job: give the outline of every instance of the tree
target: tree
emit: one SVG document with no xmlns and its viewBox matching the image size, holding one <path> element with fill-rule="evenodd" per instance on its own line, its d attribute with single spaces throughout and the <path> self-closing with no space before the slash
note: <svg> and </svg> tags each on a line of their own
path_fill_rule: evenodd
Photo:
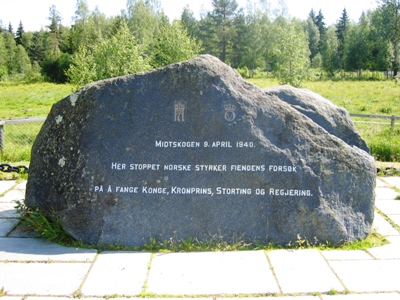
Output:
<svg viewBox="0 0 400 300">
<path fill-rule="evenodd" d="M 314 61 L 314 60 L 319 53 L 320 52 L 319 48 L 320 42 L 320 35 L 318 27 L 315 24 L 311 15 L 306 21 L 304 27 L 306 32 L 308 36 L 308 44 L 310 52 L 310 61 L 312 65 Z"/>
<path fill-rule="evenodd" d="M 294 20 L 289 23 L 282 22 L 275 24 L 276 28 L 276 37 L 273 50 L 274 58 L 274 74 L 279 80 L 281 84 L 289 84 L 300 88 L 302 81 L 307 80 L 310 61 L 309 60 L 310 53 L 306 35 L 300 23 Z"/>
<path fill-rule="evenodd" d="M 186 5 L 183 10 L 182 14 L 181 15 L 181 21 L 183 26 L 187 29 L 188 33 L 190 36 L 195 38 L 198 37 L 199 32 L 198 23 L 198 22 L 194 16 L 194 14 L 192 10 L 191 11 L 188 5 Z"/>
<path fill-rule="evenodd" d="M 250 28 L 246 22 L 246 18 L 244 14 L 242 9 L 240 9 L 233 19 L 232 24 L 235 29 L 232 35 L 231 40 L 232 45 L 231 50 L 227 59 L 232 67 L 237 68 L 243 65 L 245 61 L 245 57 L 247 52 L 247 46 L 245 41 L 248 40 L 249 30 Z"/>
<path fill-rule="evenodd" d="M 89 46 L 81 46 L 78 51 L 73 57 L 71 66 L 66 73 L 70 80 L 77 88 L 93 81 L 109 78 L 122 75 L 131 74 L 150 69 L 149 61 L 145 56 L 143 49 L 137 44 L 135 39 L 130 32 L 127 25 L 123 23 L 119 31 L 113 36 L 108 39 L 101 38 L 95 45 Z"/>
<path fill-rule="evenodd" d="M 90 13 L 87 2 L 86 0 L 77 0 L 76 7 L 75 16 L 73 17 L 74 23 L 71 27 L 71 39 L 73 52 L 77 51 L 80 45 L 87 44 L 90 40 L 89 41 L 88 27 L 89 17 Z"/>
<path fill-rule="evenodd" d="M 134 35 L 138 43 L 143 45 L 146 49 L 153 43 L 153 39 L 159 25 L 159 9 L 160 5 L 158 0 L 151 0 L 153 1 L 145 0 L 127 0 L 127 10 L 125 13 L 125 18 L 127 22 L 129 28 Z"/>
<path fill-rule="evenodd" d="M 316 17 L 316 21 L 315 23 L 318 28 L 320 36 L 319 51 L 320 53 L 323 46 L 324 41 L 325 37 L 326 25 L 324 21 L 324 17 L 321 9 L 319 12 L 317 16 Z"/>
<path fill-rule="evenodd" d="M 17 47 L 14 37 L 13 33 L 9 32 L 7 32 L 3 35 L 4 37 L 5 46 L 6 50 L 6 54 L 5 59 L 7 67 L 8 73 L 9 75 L 13 75 L 17 73 L 18 73 L 18 63 L 16 59 Z"/>
<path fill-rule="evenodd" d="M 198 55 L 200 51 L 200 47 L 197 43 L 194 38 L 190 37 L 186 29 L 185 30 L 180 20 L 176 20 L 171 24 L 164 24 L 158 31 L 155 37 L 155 43 L 152 48 L 152 61 L 151 63 L 153 67 L 159 67 L 193 58 Z"/>
<path fill-rule="evenodd" d="M 346 9 L 344 8 L 343 12 L 341 17 L 336 25 L 336 33 L 338 41 L 338 51 L 339 65 L 341 69 L 345 69 L 345 53 L 347 34 L 348 29 L 350 24 L 349 25 L 349 20 Z"/>
<path fill-rule="evenodd" d="M 11 22 L 9 22 L 8 31 L 10 33 L 13 35 L 14 35 L 14 32 Z"/>
<path fill-rule="evenodd" d="M 244 28 L 235 35 L 237 35 L 235 44 L 241 45 L 242 53 L 238 53 L 242 58 L 242 66 L 246 67 L 249 71 L 249 76 L 252 77 L 256 68 L 265 66 L 265 61 L 264 57 L 267 46 L 267 36 L 270 24 L 266 10 L 263 11 L 263 7 L 258 6 L 254 3 L 248 1 L 246 8 L 246 13 L 244 19 L 246 28 Z"/>
<path fill-rule="evenodd" d="M 7 61 L 6 56 L 7 58 L 7 50 L 5 44 L 5 40 L 2 33 L 1 35 L 0 33 L 0 80 L 4 78 L 8 73 Z"/>
<path fill-rule="evenodd" d="M 289 14 L 287 5 L 285 1 L 286 0 L 277 0 L 277 5 L 274 10 L 273 13 L 275 18 L 283 18 L 287 19 L 289 18 Z"/>
<path fill-rule="evenodd" d="M 376 10 L 367 15 L 370 21 L 370 30 L 368 40 L 371 46 L 371 55 L 368 60 L 372 63 L 371 69 L 375 70 L 386 71 L 390 70 L 391 68 L 393 54 L 391 48 L 391 42 L 387 38 L 383 32 L 382 27 L 382 15 L 379 10 Z"/>
<path fill-rule="evenodd" d="M 58 83 L 64 83 L 68 81 L 68 77 L 66 73 L 70 66 L 70 55 L 66 53 L 62 53 L 57 57 L 46 57 L 41 65 L 42 73 L 47 81 Z"/>
<path fill-rule="evenodd" d="M 399 46 L 400 48 L 400 0 L 379 0 L 380 4 L 378 8 L 382 23 L 382 32 L 386 38 L 390 41 L 392 48 L 392 64 L 393 75 L 397 76 L 399 70 L 400 64 L 399 59 L 400 51 Z"/>
<path fill-rule="evenodd" d="M 40 64 L 44 59 L 45 55 L 45 44 L 46 34 L 45 32 L 42 28 L 40 31 L 36 31 L 34 32 L 32 37 L 32 41 L 29 47 L 27 48 L 28 54 L 32 62 L 36 62 Z"/>
<path fill-rule="evenodd" d="M 61 21 L 62 19 L 60 14 L 57 10 L 55 5 L 52 5 L 49 10 L 49 15 L 48 19 L 50 23 L 47 27 L 49 30 L 49 39 L 48 50 L 50 50 L 53 56 L 56 58 L 58 57 L 60 51 L 59 48 L 61 37 Z"/>
<path fill-rule="evenodd" d="M 312 8 L 309 14 L 309 18 L 311 18 L 311 20 L 315 25 L 317 21 L 315 13 L 313 9 Z"/>
<path fill-rule="evenodd" d="M 25 32 L 23 26 L 22 21 L 20 21 L 16 34 L 15 40 L 16 40 L 17 45 L 22 45 L 22 39 Z"/>
<path fill-rule="evenodd" d="M 218 57 L 224 62 L 226 61 L 227 55 L 230 50 L 231 38 L 233 34 L 234 27 L 233 26 L 232 19 L 234 18 L 236 10 L 238 6 L 236 0 L 212 0 L 213 10 L 211 14 L 212 19 L 214 24 L 213 32 L 217 38 L 219 53 Z"/>
<path fill-rule="evenodd" d="M 322 58 L 322 62 L 323 68 L 329 75 L 333 76 L 335 72 L 339 67 L 338 47 L 338 40 L 336 34 L 336 29 L 332 26 L 327 29 L 325 38 L 323 41 L 321 52 Z"/>
<path fill-rule="evenodd" d="M 25 49 L 22 45 L 17 45 L 17 49 L 14 58 L 16 60 L 17 64 L 17 73 L 23 74 L 24 75 L 29 72 L 31 71 L 32 67 L 29 57 Z"/>
<path fill-rule="evenodd" d="M 198 38 L 201 42 L 202 50 L 203 53 L 207 53 L 216 56 L 220 55 L 219 54 L 218 42 L 218 38 L 215 32 L 215 25 L 210 12 L 208 12 L 205 17 L 202 17 L 198 23 L 199 32 L 198 33 Z"/>
<path fill-rule="evenodd" d="M 369 17 L 363 12 L 357 25 L 353 24 L 349 26 L 347 36 L 346 49 L 346 53 L 345 57 L 346 61 L 346 70 L 351 71 L 357 71 L 360 77 L 362 70 L 377 70 L 376 65 L 373 58 L 374 41 L 370 39 L 371 35 L 371 21 Z"/>
</svg>

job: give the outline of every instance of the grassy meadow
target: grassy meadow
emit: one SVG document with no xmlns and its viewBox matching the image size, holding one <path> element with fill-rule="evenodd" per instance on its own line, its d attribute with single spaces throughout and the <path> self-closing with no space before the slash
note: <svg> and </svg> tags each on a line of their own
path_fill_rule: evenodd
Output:
<svg viewBox="0 0 400 300">
<path fill-rule="evenodd" d="M 354 80 L 346 81 L 336 81 L 329 80 L 325 81 L 311 81 L 303 83 L 303 87 L 319 94 L 328 99 L 338 106 L 346 108 L 350 113 L 357 114 L 395 115 L 400 116 L 400 83 L 398 84 L 394 80 L 371 81 L 358 81 Z M 278 85 L 277 80 L 266 78 L 254 78 L 247 80 L 261 88 Z"/>
<path fill-rule="evenodd" d="M 393 115 L 400 116 L 400 84 L 392 80 L 370 81 L 359 81 L 328 80 L 304 82 L 304 87 L 317 93 L 332 101 L 336 105 L 346 108 L 351 113 L 364 114 Z M 46 116 L 50 110 L 53 103 L 67 96 L 73 92 L 73 86 L 68 84 L 36 83 L 30 84 L 10 82 L 0 82 L 0 120 L 41 116 Z M 366 119 L 354 118 L 355 123 L 363 137 L 367 142 L 377 160 L 396 162 L 400 162 L 400 121 L 397 121 L 394 132 L 390 133 L 390 120 Z M 41 123 L 31 123 L 19 125 L 5 125 L 5 149 L 0 155 L 0 161 L 9 163 L 22 162 L 27 164 L 30 158 L 30 148 L 37 133 L 40 129 Z M 247 80 L 262 88 L 278 85 L 277 81 L 271 78 L 253 78 Z"/>
<path fill-rule="evenodd" d="M 41 116 L 46 116 L 50 111 L 52 104 L 67 96 L 73 92 L 73 86 L 68 84 L 38 83 L 25 84 L 21 82 L 0 82 L 0 101 L 1 105 L 0 114 L 0 119 L 8 119 L 23 118 Z"/>
</svg>

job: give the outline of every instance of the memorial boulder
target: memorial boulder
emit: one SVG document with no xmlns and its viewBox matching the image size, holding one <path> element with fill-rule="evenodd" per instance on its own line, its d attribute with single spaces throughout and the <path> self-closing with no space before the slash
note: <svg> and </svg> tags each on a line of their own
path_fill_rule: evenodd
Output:
<svg viewBox="0 0 400 300">
<path fill-rule="evenodd" d="M 286 85 L 262 89 L 268 95 L 276 95 L 281 100 L 287 103 L 300 112 L 307 116 L 330 133 L 338 137 L 347 143 L 352 146 L 356 146 L 369 153 L 370 151 L 365 141 L 361 137 L 353 123 L 348 112 L 343 108 L 336 106 L 330 101 L 318 94 L 306 89 L 301 89 Z"/>
<path fill-rule="evenodd" d="M 335 244 L 365 238 L 370 232 L 374 209 L 375 167 L 374 159 L 365 151 L 350 145 L 275 95 L 266 93 L 241 78 L 239 74 L 215 57 L 204 55 L 195 59 L 147 72 L 96 82 L 85 87 L 56 103 L 53 107 L 33 145 L 26 197 L 26 205 L 56 213 L 64 229 L 74 237 L 88 244 L 108 244 L 119 243 L 129 246 L 141 246 L 153 239 L 161 242 L 172 238 L 176 240 L 195 238 L 201 241 L 216 239 L 228 242 L 273 242 L 284 244 L 295 241 L 299 237 Z"/>
</svg>

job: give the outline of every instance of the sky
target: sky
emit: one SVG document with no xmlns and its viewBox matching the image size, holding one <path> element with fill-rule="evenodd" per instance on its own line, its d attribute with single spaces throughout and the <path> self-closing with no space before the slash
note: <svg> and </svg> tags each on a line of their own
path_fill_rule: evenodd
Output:
<svg viewBox="0 0 400 300">
<path fill-rule="evenodd" d="M 0 19 L 7 28 L 10 21 L 15 32 L 21 20 L 25 31 L 35 31 L 44 28 L 48 25 L 49 8 L 54 4 L 62 17 L 62 24 L 69 27 L 76 10 L 76 0 L 0 0 Z M 312 8 L 317 13 L 321 9 L 327 25 L 335 24 L 341 16 L 343 9 L 346 8 L 349 18 L 357 22 L 363 11 L 376 8 L 377 4 L 376 0 L 286 0 L 289 16 L 305 20 Z M 195 16 L 199 19 L 199 12 L 211 10 L 211 0 L 160 0 L 163 10 L 169 18 L 171 20 L 179 18 L 185 5 L 189 5 L 190 9 L 195 12 Z M 126 7 L 126 0 L 87 0 L 90 10 L 94 10 L 97 5 L 99 10 L 109 16 L 114 16 L 120 14 L 121 10 Z M 245 7 L 247 0 L 237 0 L 240 7 Z M 278 0 L 269 0 L 273 5 Z"/>
</svg>

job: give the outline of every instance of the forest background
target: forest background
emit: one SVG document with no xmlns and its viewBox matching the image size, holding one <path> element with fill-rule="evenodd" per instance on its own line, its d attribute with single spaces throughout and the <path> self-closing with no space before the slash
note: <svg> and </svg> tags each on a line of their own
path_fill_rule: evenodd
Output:
<svg viewBox="0 0 400 300">
<path fill-rule="evenodd" d="M 267 0 L 248 1 L 246 7 L 240 8 L 235 0 L 211 0 L 213 9 L 195 18 L 189 7 L 185 7 L 179 20 L 169 20 L 162 10 L 158 0 L 127 0 L 126 7 L 118 16 L 108 17 L 97 9 L 90 11 L 86 0 L 77 0 L 74 21 L 71 26 L 63 26 L 60 13 L 54 5 L 49 9 L 48 24 L 43 30 L 25 33 L 22 19 L 15 32 L 12 24 L 0 24 L 0 80 L 47 81 L 61 83 L 69 82 L 78 87 L 95 80 L 151 69 L 191 58 L 203 53 L 212 54 L 238 70 L 245 77 L 252 77 L 262 72 L 269 72 L 281 82 L 300 87 L 304 80 L 350 75 L 343 72 L 353 72 L 352 76 L 363 78 L 363 71 L 370 71 L 367 76 L 381 80 L 384 71 L 387 75 L 396 76 L 399 68 L 400 18 L 400 0 L 378 0 L 379 4 L 375 10 L 363 12 L 358 22 L 350 21 L 345 8 L 336 24 L 326 26 L 323 13 L 311 10 L 307 18 L 303 20 L 288 17 L 284 0 L 279 1 L 279 7 L 272 9 Z"/>
</svg>

